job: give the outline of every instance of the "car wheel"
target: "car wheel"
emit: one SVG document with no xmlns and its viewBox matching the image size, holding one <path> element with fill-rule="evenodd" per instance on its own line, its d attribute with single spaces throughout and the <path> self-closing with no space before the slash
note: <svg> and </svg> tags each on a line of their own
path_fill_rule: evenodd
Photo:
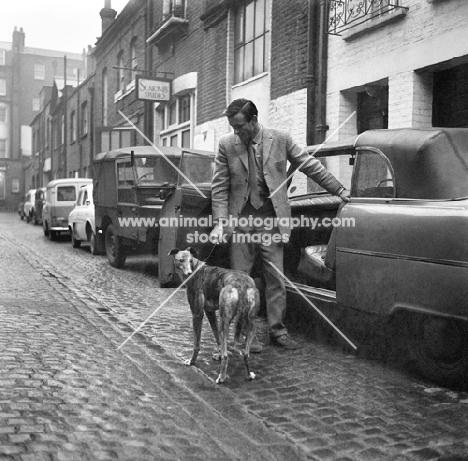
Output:
<svg viewBox="0 0 468 461">
<path fill-rule="evenodd" d="M 116 235 L 115 230 L 113 225 L 109 225 L 106 231 L 105 242 L 105 248 L 107 257 L 111 266 L 118 268 L 122 268 L 124 266 L 126 258 L 125 251 L 122 244 L 121 239 Z"/>
<path fill-rule="evenodd" d="M 48 237 L 50 241 L 53 241 L 57 240 L 57 232 L 55 231 L 49 230 L 48 233 Z"/>
<path fill-rule="evenodd" d="M 39 221 L 38 220 L 36 213 L 34 213 L 33 216 L 33 224 L 36 225 L 37 225 Z"/>
<path fill-rule="evenodd" d="M 70 228 L 70 232 L 71 240 L 73 248 L 79 248 L 81 245 L 81 240 L 75 238 L 74 228 Z"/>
<path fill-rule="evenodd" d="M 96 234 L 94 232 L 90 232 L 89 239 L 90 247 L 90 251 L 92 255 L 98 255 L 99 253 L 97 242 Z"/>
<path fill-rule="evenodd" d="M 44 222 L 43 225 L 43 233 L 45 237 L 48 237 L 49 233 L 47 225 L 47 222 Z"/>
<path fill-rule="evenodd" d="M 411 322 L 410 355 L 421 374 L 443 385 L 458 387 L 465 387 L 468 383 L 468 326 L 466 322 L 454 319 L 425 315 L 416 315 Z"/>
</svg>

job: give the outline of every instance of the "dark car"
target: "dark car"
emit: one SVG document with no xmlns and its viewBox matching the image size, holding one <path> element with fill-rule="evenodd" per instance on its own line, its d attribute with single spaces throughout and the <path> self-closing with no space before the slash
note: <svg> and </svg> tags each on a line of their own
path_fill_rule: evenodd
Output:
<svg viewBox="0 0 468 461">
<path fill-rule="evenodd" d="M 46 191 L 46 187 L 42 187 L 38 189 L 37 188 L 35 195 L 35 205 L 32 211 L 32 218 L 33 224 L 38 225 L 36 224 L 42 223 L 42 213 L 45 200 Z"/>
<path fill-rule="evenodd" d="M 295 284 L 287 288 L 292 294 L 297 290 L 320 307 L 340 309 L 353 315 L 359 312 L 370 314 L 400 327 L 397 331 L 397 340 L 406 345 L 409 354 L 424 375 L 440 383 L 455 386 L 468 386 L 468 129 L 432 129 L 370 130 L 347 141 L 307 149 L 334 171 L 351 192 L 351 202 L 345 203 L 321 190 L 291 199 L 293 231 L 285 252 L 285 275 Z M 180 209 L 174 213 L 172 203 L 168 202 L 168 215 L 181 213 L 192 216 L 210 216 L 209 184 L 203 191 L 206 198 L 181 184 L 171 199 Z M 172 246 L 182 246 L 188 230 L 181 227 L 166 233 Z M 168 261 L 165 270 L 159 272 L 162 281 L 171 266 Z M 210 247 L 209 243 L 200 245 L 206 254 Z M 198 230 L 204 234 L 210 229 L 202 226 Z M 192 236 L 197 229 L 189 229 Z"/>
<path fill-rule="evenodd" d="M 94 161 L 94 186 L 93 193 L 95 208 L 95 223 L 99 246 L 103 244 L 110 264 L 115 267 L 124 267 L 127 256 L 135 254 L 157 254 L 159 241 L 159 220 L 163 203 L 176 187 L 179 164 L 183 149 L 174 147 L 162 147 L 139 146 L 120 149 L 97 155 Z"/>
<path fill-rule="evenodd" d="M 26 198 L 24 195 L 21 199 L 17 209 L 19 216 L 21 220 L 24 220 L 25 216 L 24 210 L 24 206 L 26 199 Z"/>
</svg>

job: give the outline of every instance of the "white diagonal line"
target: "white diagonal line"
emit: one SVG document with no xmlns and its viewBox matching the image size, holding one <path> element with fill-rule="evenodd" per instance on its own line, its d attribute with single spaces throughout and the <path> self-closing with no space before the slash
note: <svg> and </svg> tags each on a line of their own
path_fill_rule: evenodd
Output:
<svg viewBox="0 0 468 461">
<path fill-rule="evenodd" d="M 269 264 L 282 276 L 297 293 L 301 296 L 320 314 L 338 333 L 356 350 L 357 348 L 330 320 L 303 294 L 280 270 L 270 262 L 268 261 Z"/>
<path fill-rule="evenodd" d="M 182 283 L 167 299 L 147 317 L 140 325 L 116 350 L 120 350 L 138 331 L 157 313 L 183 286 L 206 264 L 201 263 L 189 277 L 182 282 Z"/>
<path fill-rule="evenodd" d="M 182 172 L 174 163 L 170 161 L 168 157 L 144 134 L 134 123 L 119 110 L 119 114 L 143 137 L 171 166 L 185 179 L 194 187 L 203 198 L 207 198 L 199 188 L 184 174 Z"/>
<path fill-rule="evenodd" d="M 316 152 L 322 148 L 344 125 L 356 114 L 355 110 L 351 115 L 347 117 L 345 121 L 326 138 L 324 142 L 317 147 L 317 148 L 309 155 L 314 156 Z M 278 190 L 282 188 L 284 184 L 288 182 L 292 177 L 295 174 L 296 170 L 300 170 L 300 168 L 310 159 L 308 158 L 302 162 L 300 166 L 293 171 L 278 187 L 270 194 L 269 198 L 270 198 L 278 192 Z"/>
</svg>

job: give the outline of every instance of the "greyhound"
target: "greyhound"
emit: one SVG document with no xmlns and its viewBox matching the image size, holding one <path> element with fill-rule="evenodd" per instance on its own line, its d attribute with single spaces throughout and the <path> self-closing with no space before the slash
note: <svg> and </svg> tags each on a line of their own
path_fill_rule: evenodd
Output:
<svg viewBox="0 0 468 461">
<path fill-rule="evenodd" d="M 255 333 L 255 319 L 259 310 L 260 298 L 258 290 L 253 279 L 247 273 L 206 265 L 197 258 L 197 251 L 190 247 L 185 250 L 174 249 L 168 254 L 174 256 L 174 269 L 183 281 L 187 280 L 187 296 L 192 314 L 194 337 L 194 344 L 192 357 L 184 362 L 187 366 L 195 364 L 200 348 L 200 344 L 203 318 L 206 313 L 219 349 L 219 355 L 213 357 L 221 360 L 220 371 L 216 383 L 223 383 L 227 376 L 228 354 L 227 345 L 230 324 L 234 320 L 235 330 L 234 337 L 235 347 L 243 356 L 247 377 L 250 381 L 256 377 L 249 367 L 249 349 Z M 239 345 L 241 331 L 245 331 L 246 335 L 245 348 L 241 351 Z M 216 313 L 219 309 L 220 325 L 219 330 Z"/>
</svg>

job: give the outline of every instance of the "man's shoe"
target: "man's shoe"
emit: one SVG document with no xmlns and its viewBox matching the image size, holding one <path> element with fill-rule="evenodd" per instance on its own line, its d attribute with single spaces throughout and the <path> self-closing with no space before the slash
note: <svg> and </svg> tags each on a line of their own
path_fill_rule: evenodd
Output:
<svg viewBox="0 0 468 461">
<path fill-rule="evenodd" d="M 299 348 L 299 344 L 295 341 L 289 336 L 289 335 L 285 334 L 280 336 L 275 337 L 271 337 L 271 343 L 277 347 L 281 347 L 285 349 L 292 350 Z"/>
</svg>

